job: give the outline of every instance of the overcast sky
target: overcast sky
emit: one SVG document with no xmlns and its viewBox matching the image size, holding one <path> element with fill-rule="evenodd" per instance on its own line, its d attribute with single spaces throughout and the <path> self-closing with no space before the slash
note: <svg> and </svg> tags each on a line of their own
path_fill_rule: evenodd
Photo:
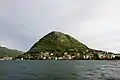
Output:
<svg viewBox="0 0 120 80">
<path fill-rule="evenodd" d="M 16 49 L 24 51 L 26 51 L 37 41 L 42 37 L 48 33 L 54 30 L 54 31 L 58 31 L 66 33 L 74 37 L 88 46 L 88 47 L 97 49 L 110 51 L 115 52 L 120 52 L 120 0 L 0 0 L 0 44 L 1 46 L 5 46 L 9 48 Z"/>
</svg>

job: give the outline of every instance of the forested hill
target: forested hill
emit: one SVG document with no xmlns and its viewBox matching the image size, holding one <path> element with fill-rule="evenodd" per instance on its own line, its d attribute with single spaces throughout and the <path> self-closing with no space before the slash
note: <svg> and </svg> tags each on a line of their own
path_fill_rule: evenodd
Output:
<svg viewBox="0 0 120 80">
<path fill-rule="evenodd" d="M 51 32 L 46 35 L 33 45 L 29 51 L 28 50 L 27 54 L 32 54 L 44 52 L 51 52 L 60 54 L 61 53 L 67 52 L 76 53 L 77 52 L 82 53 L 86 51 L 87 50 L 89 50 L 89 48 L 85 45 L 69 35 L 61 32 L 53 31 Z"/>
<path fill-rule="evenodd" d="M 10 49 L 9 49 L 5 47 L 1 47 L 0 45 L 0 57 L 9 56 L 13 57 L 16 56 L 23 54 L 23 52 L 21 51 Z"/>
</svg>

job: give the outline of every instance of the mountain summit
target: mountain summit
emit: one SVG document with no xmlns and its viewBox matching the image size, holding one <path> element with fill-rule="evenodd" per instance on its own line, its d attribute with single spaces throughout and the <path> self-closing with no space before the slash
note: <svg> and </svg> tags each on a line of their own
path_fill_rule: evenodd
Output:
<svg viewBox="0 0 120 80">
<path fill-rule="evenodd" d="M 33 45 L 29 51 L 25 53 L 30 54 L 45 52 L 51 52 L 49 53 L 53 52 L 51 53 L 59 52 L 57 53 L 72 52 L 78 52 L 82 53 L 89 49 L 88 47 L 72 37 L 67 34 L 61 33 L 63 32 L 52 31 L 52 32 L 46 35 Z"/>
</svg>

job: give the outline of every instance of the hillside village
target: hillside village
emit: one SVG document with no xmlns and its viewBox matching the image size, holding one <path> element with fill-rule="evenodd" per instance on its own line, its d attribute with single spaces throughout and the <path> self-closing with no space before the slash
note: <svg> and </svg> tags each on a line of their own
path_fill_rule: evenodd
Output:
<svg viewBox="0 0 120 80">
<path fill-rule="evenodd" d="M 83 54 L 77 53 L 71 54 L 67 52 L 66 52 L 62 55 L 55 55 L 54 53 L 44 52 L 46 53 L 42 52 L 39 54 L 33 54 L 29 55 L 31 54 L 21 55 L 15 58 L 18 60 L 119 60 L 120 58 L 120 54 L 111 53 L 109 52 L 105 52 L 96 50 L 94 51 L 92 52 L 94 53 L 87 53 Z"/>
<path fill-rule="evenodd" d="M 120 60 L 120 54 L 108 52 L 99 50 L 92 50 L 91 48 L 91 52 L 87 50 L 86 52 L 81 54 L 82 53 L 73 53 L 73 54 L 66 52 L 60 55 L 53 53 L 46 52 L 42 52 L 37 54 L 38 53 L 32 54 L 26 54 L 20 55 L 16 57 L 10 57 L 8 56 L 0 57 L 0 60 Z"/>
</svg>

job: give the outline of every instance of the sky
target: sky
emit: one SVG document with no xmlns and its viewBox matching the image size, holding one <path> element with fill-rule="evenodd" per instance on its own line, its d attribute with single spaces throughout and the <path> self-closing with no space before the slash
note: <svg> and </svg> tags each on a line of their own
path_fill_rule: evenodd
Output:
<svg viewBox="0 0 120 80">
<path fill-rule="evenodd" d="M 89 47 L 95 49 L 108 51 L 113 52 L 120 52 L 120 4 L 120 0 L 0 0 L 0 46 L 8 47 L 8 48 L 12 49 L 16 49 L 20 50 L 25 51 L 29 50 L 32 45 L 41 38 L 52 31 L 57 31 L 62 32 L 68 34 L 72 36 Z"/>
</svg>

